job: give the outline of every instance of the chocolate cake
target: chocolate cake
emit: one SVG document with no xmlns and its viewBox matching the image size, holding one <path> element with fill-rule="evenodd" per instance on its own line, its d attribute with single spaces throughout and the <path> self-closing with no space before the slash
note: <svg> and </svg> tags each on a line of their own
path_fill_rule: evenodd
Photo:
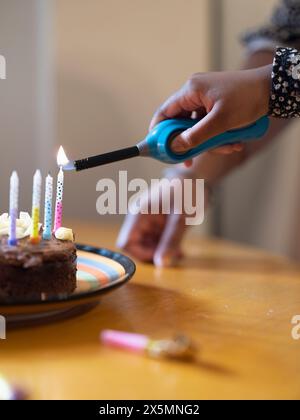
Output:
<svg viewBox="0 0 300 420">
<path fill-rule="evenodd" d="M 65 294 L 70 294 L 76 289 L 76 248 L 74 242 L 67 240 L 58 240 L 54 235 L 50 241 L 43 240 L 38 244 L 32 245 L 28 237 L 19 240 L 17 246 L 13 247 L 8 245 L 8 237 L 3 235 L 0 239 L 0 300 L 9 300 L 40 299 L 42 294 L 50 295 Z"/>
</svg>

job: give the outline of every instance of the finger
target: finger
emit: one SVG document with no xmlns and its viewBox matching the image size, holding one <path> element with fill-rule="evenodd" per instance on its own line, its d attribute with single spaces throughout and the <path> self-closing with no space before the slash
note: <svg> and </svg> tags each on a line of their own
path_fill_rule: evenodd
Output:
<svg viewBox="0 0 300 420">
<path fill-rule="evenodd" d="M 124 250 L 132 256 L 143 262 L 153 262 L 154 254 L 157 248 L 161 235 L 162 228 L 158 231 L 155 226 L 153 226 L 149 223 L 145 225 L 146 220 L 140 219 L 133 218 L 134 224 L 132 227 L 132 222 L 127 218 L 121 230 L 119 237 L 117 241 L 117 246 Z"/>
<path fill-rule="evenodd" d="M 224 155 L 228 155 L 234 153 L 235 151 L 233 146 L 229 145 L 228 146 L 224 146 L 214 149 L 210 151 L 213 154 Z"/>
<path fill-rule="evenodd" d="M 194 118 L 197 119 L 203 119 L 207 114 L 206 109 L 203 107 L 200 108 L 194 112 Z"/>
<path fill-rule="evenodd" d="M 138 222 L 137 217 L 134 216 L 129 214 L 130 215 L 127 215 L 119 233 L 119 235 L 116 242 L 117 247 L 121 249 L 125 249 L 125 248 L 128 244 L 132 238 L 135 232 Z"/>
<path fill-rule="evenodd" d="M 162 235 L 156 251 L 154 257 L 154 264 L 158 267 L 168 267 L 172 266 L 176 264 L 180 258 L 181 252 L 180 245 L 182 241 L 186 228 L 183 217 L 180 215 L 174 215 L 169 216 L 165 229 Z"/>
<path fill-rule="evenodd" d="M 200 119 L 204 118 L 207 114 L 205 109 L 206 108 L 202 107 L 195 109 L 195 103 L 189 102 L 186 98 L 182 99 L 182 94 L 175 96 L 171 97 L 155 114 L 150 124 L 149 130 L 151 131 L 156 125 L 163 121 L 167 119 L 176 118 L 183 118 Z"/>
<path fill-rule="evenodd" d="M 244 150 L 245 149 L 245 145 L 241 143 L 238 143 L 234 145 L 233 144 L 235 152 L 240 152 Z"/>
<path fill-rule="evenodd" d="M 240 152 L 244 150 L 245 146 L 242 144 L 236 144 L 234 145 L 230 145 L 224 146 L 214 149 L 210 151 L 213 154 L 219 154 L 228 155 L 236 152 Z"/>
<path fill-rule="evenodd" d="M 190 129 L 185 131 L 175 138 L 172 144 L 172 150 L 180 153 L 188 151 L 195 147 L 200 145 L 204 142 L 211 138 L 223 133 L 227 131 L 228 127 L 226 119 L 221 111 L 219 105 L 215 105 L 214 107 L 200 122 Z"/>
<path fill-rule="evenodd" d="M 184 164 L 186 168 L 191 168 L 193 165 L 193 160 L 187 160 L 189 161 L 185 161 Z"/>
<path fill-rule="evenodd" d="M 129 214 L 126 218 L 124 223 L 120 231 L 119 235 L 117 239 L 117 246 L 121 249 L 127 249 L 131 244 L 142 243 L 146 245 L 146 246 L 154 241 L 158 242 L 161 231 L 160 225 L 156 226 L 155 224 L 151 223 L 151 217 L 146 217 L 138 216 Z"/>
<path fill-rule="evenodd" d="M 180 97 L 178 93 L 177 93 L 172 96 L 157 110 L 152 119 L 150 123 L 149 130 L 151 131 L 157 125 L 161 122 L 167 119 L 178 117 L 187 118 L 191 116 L 191 111 L 184 109 L 181 104 Z"/>
<path fill-rule="evenodd" d="M 132 256 L 143 262 L 153 262 L 154 255 L 160 240 L 164 228 L 166 217 L 163 215 L 159 215 L 152 217 L 149 215 L 138 216 L 129 214 L 126 218 L 124 223 L 120 231 L 117 241 L 117 245 L 119 248 L 124 250 Z"/>
</svg>

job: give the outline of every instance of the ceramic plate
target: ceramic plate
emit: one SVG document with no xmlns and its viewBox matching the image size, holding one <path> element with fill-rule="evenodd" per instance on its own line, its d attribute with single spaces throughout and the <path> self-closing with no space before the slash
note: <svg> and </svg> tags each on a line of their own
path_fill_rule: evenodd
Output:
<svg viewBox="0 0 300 420">
<path fill-rule="evenodd" d="M 128 258 L 121 254 L 104 249 L 92 247 L 84 245 L 77 245 L 78 252 L 77 269 L 77 288 L 72 295 L 42 296 L 40 300 L 27 302 L 29 301 L 13 303 L 2 303 L 0 300 L 0 315 L 6 316 L 9 322 L 16 323 L 25 321 L 44 320 L 51 318 L 61 317 L 59 315 L 71 316 L 85 311 L 96 305 L 99 301 L 101 296 L 125 284 L 134 275 L 136 268 L 134 263 Z"/>
</svg>

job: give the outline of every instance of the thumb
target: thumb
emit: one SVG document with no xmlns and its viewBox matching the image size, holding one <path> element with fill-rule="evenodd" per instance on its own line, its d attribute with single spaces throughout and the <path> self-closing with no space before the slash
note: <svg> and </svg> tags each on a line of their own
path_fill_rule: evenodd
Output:
<svg viewBox="0 0 300 420">
<path fill-rule="evenodd" d="M 187 130 L 176 137 L 172 143 L 172 150 L 175 152 L 186 152 L 200 145 L 211 138 L 223 133 L 228 129 L 228 125 L 220 106 L 221 105 L 215 105 L 211 111 L 198 123 L 193 127 Z"/>
<path fill-rule="evenodd" d="M 154 264 L 158 267 L 170 267 L 176 264 L 181 255 L 180 246 L 185 232 L 187 228 L 185 224 L 185 221 L 182 215 L 177 215 L 173 214 L 169 216 L 169 217 L 163 233 L 161 237 L 160 241 L 154 256 Z"/>
</svg>

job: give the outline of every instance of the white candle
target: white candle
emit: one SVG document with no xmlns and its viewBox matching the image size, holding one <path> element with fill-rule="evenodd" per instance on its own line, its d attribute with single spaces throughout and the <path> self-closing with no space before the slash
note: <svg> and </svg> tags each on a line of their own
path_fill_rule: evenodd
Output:
<svg viewBox="0 0 300 420">
<path fill-rule="evenodd" d="M 14 171 L 11 176 L 10 181 L 10 208 L 9 231 L 9 245 L 14 246 L 18 245 L 17 244 L 17 236 L 16 232 L 17 228 L 18 206 L 19 196 L 19 179 L 18 175 L 16 171 Z"/>
</svg>

